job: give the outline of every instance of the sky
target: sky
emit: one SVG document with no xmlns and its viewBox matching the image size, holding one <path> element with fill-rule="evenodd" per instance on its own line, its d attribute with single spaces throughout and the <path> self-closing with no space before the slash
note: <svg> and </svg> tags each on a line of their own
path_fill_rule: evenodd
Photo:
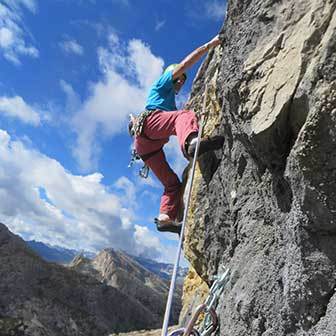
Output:
<svg viewBox="0 0 336 336">
<path fill-rule="evenodd" d="M 180 62 L 189 52 L 216 36 L 222 25 L 226 9 L 224 0 L 0 0 L 0 221 L 26 240 L 36 240 L 69 248 L 96 252 L 108 247 L 166 262 L 172 262 L 175 258 L 177 236 L 170 233 L 158 233 L 152 219 L 158 215 L 160 196 L 163 190 L 158 180 L 151 173 L 148 179 L 139 178 L 138 171 L 141 165 L 128 168 L 132 143 L 126 129 L 129 113 L 137 114 L 143 110 L 149 88 L 168 64 Z M 179 151 L 176 138 L 172 137 L 165 150 L 169 162 L 180 176 L 187 163 Z M 179 109 L 187 101 L 193 79 L 200 62 L 189 71 L 187 83 L 177 97 Z"/>
</svg>

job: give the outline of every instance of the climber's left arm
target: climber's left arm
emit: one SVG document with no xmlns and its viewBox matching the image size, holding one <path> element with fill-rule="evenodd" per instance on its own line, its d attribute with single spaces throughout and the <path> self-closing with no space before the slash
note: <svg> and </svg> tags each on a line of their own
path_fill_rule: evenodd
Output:
<svg viewBox="0 0 336 336">
<path fill-rule="evenodd" d="M 205 44 L 199 47 L 192 52 L 181 61 L 178 66 L 174 69 L 173 74 L 173 78 L 174 80 L 178 78 L 184 73 L 186 72 L 186 70 L 196 63 L 202 56 L 212 48 L 220 44 L 222 42 L 221 41 L 218 34 L 214 38 Z"/>
</svg>

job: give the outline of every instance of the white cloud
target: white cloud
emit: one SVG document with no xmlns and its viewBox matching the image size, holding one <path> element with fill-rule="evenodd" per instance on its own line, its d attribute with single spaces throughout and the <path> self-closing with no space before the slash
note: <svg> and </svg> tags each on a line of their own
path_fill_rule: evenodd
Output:
<svg viewBox="0 0 336 336">
<path fill-rule="evenodd" d="M 5 58 L 16 65 L 21 64 L 20 57 L 23 56 L 29 56 L 35 58 L 39 56 L 38 50 L 27 42 L 28 34 L 23 27 L 23 14 L 22 10 L 26 7 L 30 12 L 35 13 L 37 9 L 37 5 L 35 0 L 4 0 L 0 5 L 0 48 Z"/>
<path fill-rule="evenodd" d="M 187 15 L 188 15 L 194 20 L 202 20 L 206 19 L 211 20 L 220 21 L 224 20 L 226 14 L 227 2 L 226 0 L 191 0 L 188 4 L 186 8 Z"/>
<path fill-rule="evenodd" d="M 81 104 L 80 98 L 71 85 L 63 80 L 60 80 L 60 84 L 61 88 L 66 95 L 66 110 L 71 113 L 73 113 L 77 111 L 80 108 Z"/>
<path fill-rule="evenodd" d="M 69 54 L 82 55 L 84 54 L 84 48 L 75 40 L 66 40 L 59 43 L 60 47 L 67 53 Z"/>
<path fill-rule="evenodd" d="M 163 187 L 159 184 L 158 180 L 154 180 L 152 176 L 150 175 L 149 174 L 147 178 L 144 178 L 140 177 L 138 168 L 136 167 L 135 166 L 136 176 L 136 180 L 139 186 L 145 186 L 158 189 L 158 188 L 160 189 Z"/>
<path fill-rule="evenodd" d="M 165 233 L 165 238 L 171 238 L 170 244 L 163 245 L 157 235 L 163 235 L 163 233 L 157 234 L 150 230 L 146 227 L 139 225 L 135 225 L 135 229 L 134 238 L 137 244 L 137 249 L 136 253 L 141 256 L 153 259 L 157 259 L 159 261 L 167 263 L 174 263 L 176 258 L 177 240 L 178 235 L 171 233 Z M 186 262 L 182 256 L 181 264 L 182 266 L 186 265 Z"/>
<path fill-rule="evenodd" d="M 160 250 L 160 240 L 146 227 L 138 225 L 135 225 L 135 231 L 134 235 L 135 239 L 139 246 L 145 246 L 151 248 L 155 250 Z M 145 250 L 141 251 L 138 252 L 143 253 Z"/>
<path fill-rule="evenodd" d="M 113 48 L 114 46 L 118 46 L 119 42 L 120 42 L 119 39 L 118 35 L 114 32 L 110 32 L 108 36 L 108 42 L 110 47 Z"/>
<path fill-rule="evenodd" d="M 152 239 L 149 230 L 140 230 L 138 225 L 134 226 L 133 210 L 130 205 L 125 207 L 125 202 L 101 182 L 103 177 L 99 172 L 88 175 L 74 175 L 69 172 L 58 162 L 34 150 L 27 148 L 22 142 L 12 140 L 6 131 L 0 130 L 0 215 L 1 221 L 8 225 L 15 233 L 19 233 L 25 237 L 67 247 L 80 249 L 99 250 L 105 247 L 120 248 L 134 254 L 142 253 L 154 256 L 158 256 L 163 250 L 157 239 Z M 120 187 L 132 190 L 132 183 L 125 178 L 118 181 Z M 133 196 L 126 193 L 125 198 Z"/>
<path fill-rule="evenodd" d="M 129 62 L 132 67 L 134 66 L 135 73 L 136 79 L 139 83 L 141 89 L 145 89 L 145 94 L 147 94 L 147 89 L 152 85 L 154 80 L 161 75 L 163 67 L 163 60 L 153 55 L 149 47 L 139 40 L 134 39 L 129 42 L 128 47 Z"/>
<path fill-rule="evenodd" d="M 128 179 L 127 177 L 123 176 L 122 175 L 115 183 L 115 187 L 124 191 L 125 197 L 123 200 L 123 204 L 131 206 L 132 208 L 136 208 L 137 204 L 136 199 L 136 188 L 133 182 Z"/>
<path fill-rule="evenodd" d="M 14 39 L 13 32 L 7 28 L 6 27 L 2 27 L 1 29 L 0 27 L 0 46 L 5 49 L 6 48 L 7 48 L 12 44 L 14 43 Z"/>
<path fill-rule="evenodd" d="M 21 5 L 26 7 L 32 12 L 36 12 L 37 8 L 37 4 L 35 0 L 3 0 L 4 5 L 5 4 L 9 7 L 15 10 L 19 10 Z"/>
<path fill-rule="evenodd" d="M 17 118 L 26 123 L 36 126 L 40 124 L 40 117 L 38 112 L 32 107 L 25 102 L 20 96 L 8 97 L 2 96 L 4 97 L 0 97 L 0 114 L 3 114 L 7 116 Z"/>
<path fill-rule="evenodd" d="M 211 19 L 218 20 L 223 20 L 226 14 L 227 5 L 226 1 L 212 0 L 214 1 L 211 1 L 205 2 L 206 15 Z"/>
<path fill-rule="evenodd" d="M 94 167 L 99 154 L 99 144 L 96 140 L 97 130 L 101 130 L 101 135 L 110 137 L 119 133 L 126 132 L 126 122 L 130 113 L 137 114 L 144 108 L 145 101 L 149 87 L 156 78 L 162 73 L 163 65 L 163 60 L 157 57 L 152 54 L 149 47 L 139 40 L 130 40 L 127 45 L 123 45 L 119 40 L 115 34 L 109 34 L 109 47 L 98 49 L 98 57 L 101 70 L 103 74 L 101 81 L 91 84 L 89 97 L 83 102 L 81 107 L 74 116 L 72 122 L 77 135 L 77 143 L 73 152 L 78 161 L 80 166 L 84 171 L 88 171 Z"/>
<path fill-rule="evenodd" d="M 158 31 L 165 25 L 166 21 L 164 20 L 158 20 L 155 25 L 155 31 Z"/>
<path fill-rule="evenodd" d="M 158 205 L 160 201 L 160 197 L 158 193 L 151 192 L 147 190 L 144 190 L 140 195 L 141 198 L 145 199 L 147 204 L 149 204 L 149 202 L 151 202 L 156 205 Z"/>
<path fill-rule="evenodd" d="M 21 0 L 22 3 L 33 12 L 36 12 L 37 6 L 37 4 L 35 0 Z M 20 0 L 17 1 L 20 2 Z"/>
<path fill-rule="evenodd" d="M 169 142 L 165 145 L 164 149 L 168 160 L 172 168 L 179 176 L 181 178 L 183 172 L 185 168 L 188 164 L 188 162 L 183 155 L 179 144 L 176 136 L 172 137 L 171 137 Z"/>
</svg>

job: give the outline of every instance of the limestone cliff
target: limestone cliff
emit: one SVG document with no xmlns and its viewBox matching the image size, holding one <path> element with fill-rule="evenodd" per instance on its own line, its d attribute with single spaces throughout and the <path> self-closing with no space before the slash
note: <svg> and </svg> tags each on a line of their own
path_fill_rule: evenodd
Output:
<svg viewBox="0 0 336 336">
<path fill-rule="evenodd" d="M 208 134 L 223 134 L 226 140 L 223 150 L 202 157 L 199 162 L 186 236 L 185 249 L 187 257 L 200 277 L 210 285 L 212 276 L 218 273 L 221 267 L 230 268 L 230 281 L 221 298 L 217 309 L 220 322 L 219 335 L 256 335 L 271 336 L 290 335 L 336 335 L 336 294 L 336 73 L 336 0 L 233 0 L 228 2 L 227 18 L 222 29 L 223 45 L 208 55 L 194 82 L 189 106 L 199 112 L 206 83 L 210 85 L 210 99 L 207 105 L 210 115 L 206 128 Z"/>
</svg>

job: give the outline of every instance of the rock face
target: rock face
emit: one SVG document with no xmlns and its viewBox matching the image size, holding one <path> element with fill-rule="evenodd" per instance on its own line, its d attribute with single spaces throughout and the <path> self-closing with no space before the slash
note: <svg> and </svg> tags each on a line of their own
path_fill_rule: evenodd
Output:
<svg viewBox="0 0 336 336">
<path fill-rule="evenodd" d="M 92 260 L 86 258 L 80 257 L 75 258 L 69 267 L 85 274 L 89 274 L 107 285 L 115 288 L 129 297 L 135 300 L 153 315 L 160 324 L 163 320 L 169 288 L 169 281 L 164 280 L 143 267 L 131 256 L 121 251 L 116 251 L 112 249 L 106 249 L 101 252 Z M 177 286 L 177 288 L 174 299 L 174 308 L 171 317 L 171 322 L 176 324 L 181 308 L 181 287 Z"/>
<path fill-rule="evenodd" d="M 206 82 L 210 85 L 211 102 L 207 104 L 210 115 L 205 133 L 217 133 L 225 135 L 226 141 L 222 151 L 200 159 L 193 196 L 185 245 L 187 257 L 203 280 L 210 284 L 212 276 L 220 272 L 221 267 L 230 268 L 230 282 L 220 299 L 217 311 L 220 322 L 220 335 L 258 335 L 269 336 L 292 335 L 331 336 L 336 334 L 336 124 L 336 2 L 332 0 L 233 0 L 228 2 L 228 13 L 222 32 L 224 39 L 223 45 L 212 52 L 201 67 L 195 80 L 189 106 L 199 112 Z"/>
<path fill-rule="evenodd" d="M 83 275 L 59 265 L 47 263 L 30 250 L 22 239 L 12 234 L 5 225 L 0 224 L 0 335 L 54 336 L 65 335 L 77 336 L 92 335 L 102 336 L 117 332 L 154 328 L 158 328 L 162 322 L 157 320 L 157 316 L 139 302 L 116 289 L 100 282 L 88 275 Z"/>
</svg>

